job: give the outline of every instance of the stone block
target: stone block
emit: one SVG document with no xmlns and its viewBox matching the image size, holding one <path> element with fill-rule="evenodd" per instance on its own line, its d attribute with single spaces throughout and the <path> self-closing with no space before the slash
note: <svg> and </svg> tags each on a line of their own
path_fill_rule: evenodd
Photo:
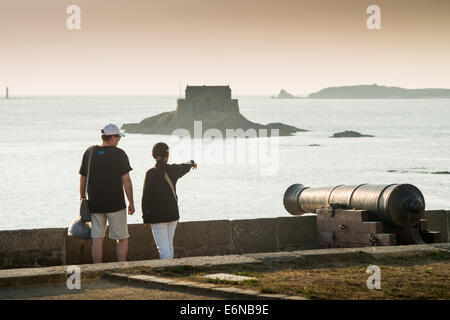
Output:
<svg viewBox="0 0 450 320">
<path fill-rule="evenodd" d="M 32 267 L 60 265 L 65 263 L 65 244 L 64 229 L 50 228 L 48 229 L 16 230 L 8 230 L 0 232 L 0 262 L 2 262 L 1 268 L 13 268 Z"/>
<path fill-rule="evenodd" d="M 231 274 L 223 273 L 217 273 L 215 274 L 211 274 L 205 275 L 202 277 L 209 279 L 219 280 L 226 281 L 237 282 L 251 280 L 258 280 L 257 278 L 253 277 L 243 276 Z"/>
<path fill-rule="evenodd" d="M 72 236 L 68 236 L 66 232 L 66 248 L 65 252 L 66 256 L 66 265 L 73 265 L 88 264 L 92 263 L 91 250 L 91 240 L 83 240 Z"/>
<path fill-rule="evenodd" d="M 32 251 L 35 250 L 62 250 L 64 247 L 64 229 L 60 228 L 50 228 L 46 229 L 15 230 L 0 231 L 0 251 L 5 252 Z"/>
<path fill-rule="evenodd" d="M 232 239 L 236 248 L 240 254 L 245 253 L 268 252 L 276 251 L 277 246 L 276 235 L 276 226 L 275 219 L 249 219 L 245 220 L 235 220 L 231 221 L 232 231 Z"/>
<path fill-rule="evenodd" d="M 275 219 L 276 221 L 277 250 L 281 251 L 318 248 L 318 240 L 316 216 L 299 216 L 297 217 L 280 217 Z"/>
<path fill-rule="evenodd" d="M 129 241 L 128 260 L 130 261 L 143 260 L 158 259 L 159 255 L 156 247 L 151 229 L 147 229 L 144 224 L 129 224 L 129 232 L 130 236 Z"/>
<path fill-rule="evenodd" d="M 175 258 L 179 258 L 192 256 L 223 255 L 236 253 L 232 240 L 231 223 L 227 220 L 215 220 L 213 221 L 205 221 L 187 222 L 179 223 L 176 230 L 174 238 L 174 242 Z"/>
<path fill-rule="evenodd" d="M 449 242 L 450 240 L 449 236 L 450 222 L 450 211 L 440 210 L 430 210 L 425 212 L 424 218 L 428 220 L 428 229 L 431 231 L 437 231 L 441 233 L 441 242 Z"/>
</svg>

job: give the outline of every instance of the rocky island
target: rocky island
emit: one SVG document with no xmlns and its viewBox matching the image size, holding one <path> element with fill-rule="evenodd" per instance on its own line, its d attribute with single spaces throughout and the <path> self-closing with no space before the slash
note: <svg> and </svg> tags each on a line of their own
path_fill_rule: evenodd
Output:
<svg viewBox="0 0 450 320">
<path fill-rule="evenodd" d="M 361 133 L 353 131 L 346 131 L 342 132 L 335 133 L 329 138 L 339 138 L 356 137 L 373 137 L 375 136 L 362 134 Z"/>
<path fill-rule="evenodd" d="M 286 90 L 282 89 L 281 89 L 279 94 L 277 95 L 279 96 L 273 96 L 270 98 L 275 99 L 295 99 L 299 98 L 287 92 Z"/>
<path fill-rule="evenodd" d="M 379 86 L 375 84 L 373 85 L 363 85 L 349 86 L 331 87 L 325 88 L 315 93 L 309 94 L 308 98 L 335 99 L 398 99 L 421 98 L 450 98 L 450 89 L 437 89 L 433 88 L 423 89 L 407 89 L 398 87 Z"/>
<path fill-rule="evenodd" d="M 296 127 L 280 123 L 270 123 L 266 125 L 252 122 L 244 117 L 239 111 L 238 100 L 231 98 L 231 90 L 229 86 L 187 86 L 185 92 L 185 99 L 177 99 L 177 106 L 175 111 L 165 112 L 145 119 L 138 123 L 123 124 L 122 129 L 128 133 L 155 134 L 164 134 L 171 135 L 175 129 L 187 129 L 194 136 L 194 121 L 201 121 L 202 135 L 206 130 L 215 128 L 221 131 L 224 136 L 226 135 L 226 129 L 242 129 L 246 131 L 249 129 L 255 129 L 258 137 L 260 134 L 259 129 L 267 129 L 267 136 L 271 136 L 270 129 L 279 129 L 279 136 L 288 136 L 298 132 L 307 131 Z"/>
</svg>

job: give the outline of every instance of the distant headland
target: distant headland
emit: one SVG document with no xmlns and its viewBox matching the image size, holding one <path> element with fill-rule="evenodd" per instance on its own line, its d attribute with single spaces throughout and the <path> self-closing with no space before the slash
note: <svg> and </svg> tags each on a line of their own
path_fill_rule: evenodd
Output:
<svg viewBox="0 0 450 320">
<path fill-rule="evenodd" d="M 429 88 L 421 89 L 407 89 L 398 87 L 379 86 L 375 84 L 373 85 L 361 85 L 349 86 L 331 87 L 325 88 L 315 93 L 308 94 L 308 98 L 319 98 L 323 99 L 327 98 L 336 99 L 396 99 L 406 99 L 413 98 L 417 99 L 428 98 L 450 98 L 450 89 Z"/>
<path fill-rule="evenodd" d="M 239 111 L 238 100 L 231 98 L 231 90 L 229 86 L 187 86 L 185 92 L 185 99 L 177 99 L 177 106 L 175 111 L 165 112 L 145 119 L 138 123 L 133 123 L 123 124 L 122 128 L 128 133 L 159 134 L 166 134 L 171 135 L 175 129 L 187 129 L 192 136 L 194 133 L 194 121 L 202 121 L 202 134 L 209 129 L 218 129 L 225 137 L 227 129 L 242 129 L 246 131 L 253 128 L 260 137 L 260 129 L 267 129 L 267 136 L 271 136 L 270 129 L 279 129 L 279 136 L 288 136 L 297 132 L 308 131 L 296 127 L 280 123 L 270 123 L 266 125 L 252 122 L 244 117 Z"/>
</svg>

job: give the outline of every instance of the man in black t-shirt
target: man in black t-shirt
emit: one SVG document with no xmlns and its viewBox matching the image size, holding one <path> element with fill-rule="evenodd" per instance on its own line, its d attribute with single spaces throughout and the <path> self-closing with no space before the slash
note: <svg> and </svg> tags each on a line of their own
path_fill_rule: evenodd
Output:
<svg viewBox="0 0 450 320">
<path fill-rule="evenodd" d="M 109 124 L 102 129 L 102 136 L 103 143 L 99 146 L 93 146 L 87 149 L 84 154 L 81 166 L 79 171 L 80 175 L 80 199 L 87 198 L 85 193 L 88 170 L 88 165 L 89 155 L 92 151 L 91 166 L 89 172 L 89 182 L 87 188 L 89 208 L 91 213 L 92 227 L 91 233 L 92 243 L 92 257 L 94 263 L 102 263 L 102 251 L 106 228 L 106 223 L 108 220 L 109 230 L 109 238 L 117 241 L 116 252 L 119 261 L 126 261 L 128 249 L 128 242 L 127 209 L 124 196 L 124 189 L 129 202 L 128 207 L 128 214 L 132 215 L 135 211 L 133 197 L 133 191 L 132 184 L 129 173 L 132 169 L 126 154 L 122 149 L 116 147 L 121 139 L 124 135 L 115 124 Z"/>
</svg>

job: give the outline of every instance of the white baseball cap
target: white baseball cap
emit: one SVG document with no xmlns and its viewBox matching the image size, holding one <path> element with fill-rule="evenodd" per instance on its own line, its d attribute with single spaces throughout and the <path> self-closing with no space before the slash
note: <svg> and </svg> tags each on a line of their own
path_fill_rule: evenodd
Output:
<svg viewBox="0 0 450 320">
<path fill-rule="evenodd" d="M 111 123 L 107 125 L 101 130 L 103 136 L 104 135 L 120 135 L 121 137 L 125 137 L 125 134 L 121 133 L 120 130 L 117 126 L 118 125 L 112 124 Z"/>
</svg>

